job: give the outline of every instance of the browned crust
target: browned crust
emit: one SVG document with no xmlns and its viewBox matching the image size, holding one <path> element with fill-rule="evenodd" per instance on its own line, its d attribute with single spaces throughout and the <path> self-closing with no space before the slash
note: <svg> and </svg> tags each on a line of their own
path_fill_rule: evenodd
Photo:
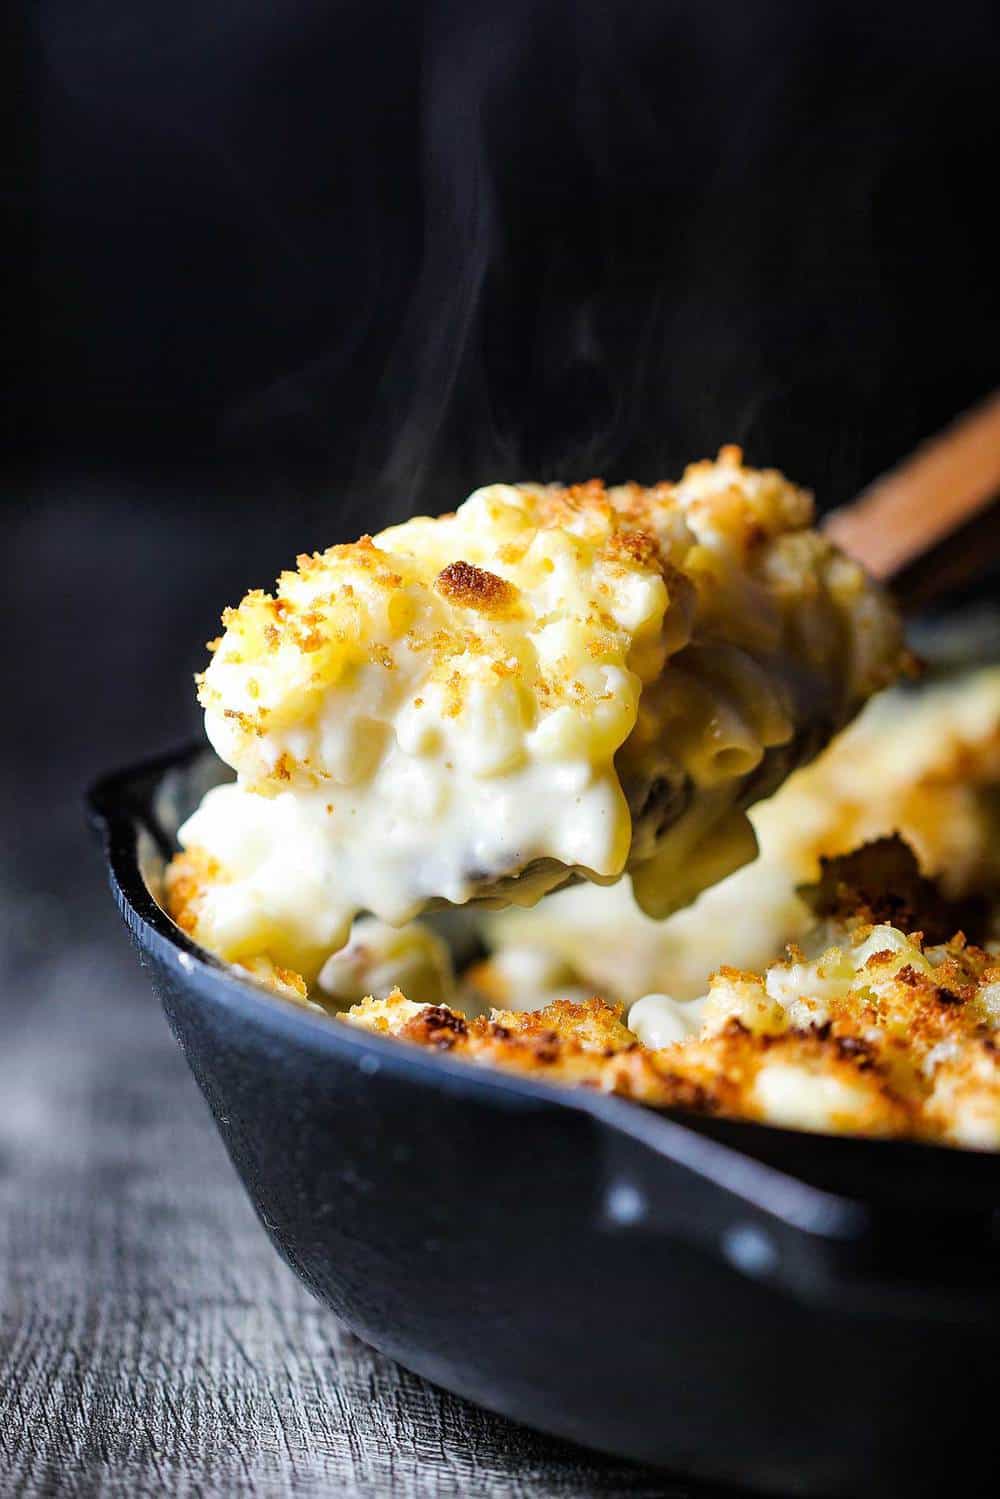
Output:
<svg viewBox="0 0 1000 1499">
<path fill-rule="evenodd" d="M 842 922 L 892 925 L 909 934 L 919 933 L 931 943 L 945 943 L 958 930 L 977 938 L 985 935 L 989 909 L 986 900 L 969 899 L 959 902 L 947 900 L 937 884 L 921 874 L 915 854 L 902 838 L 895 836 L 874 840 L 848 854 L 820 860 L 820 881 L 799 891 L 816 914 Z"/>
<path fill-rule="evenodd" d="M 1000 1046 L 984 1003 L 986 991 L 1000 982 L 1000 963 L 957 933 L 937 957 L 933 979 L 904 963 L 887 991 L 861 985 L 844 1000 L 832 1003 L 822 1023 L 792 1026 L 778 1034 L 755 1032 L 735 1018 L 716 1031 L 654 1051 L 639 1043 L 623 1023 L 623 1009 L 595 997 L 583 1004 L 560 1000 L 536 1012 L 496 1011 L 472 1020 L 444 1006 L 412 1007 L 398 992 L 385 1001 L 364 1001 L 343 1018 L 348 1022 L 475 1063 L 622 1096 L 652 1107 L 767 1121 L 767 1098 L 757 1090 L 763 1071 L 775 1065 L 793 1069 L 804 1090 L 837 1088 L 825 1126 L 835 1132 L 987 1144 L 993 1129 L 1000 1149 Z M 894 953 L 875 953 L 866 966 L 875 981 Z M 759 983 L 757 976 L 726 969 L 727 979 Z M 936 1069 L 925 1066 L 937 1047 L 944 1059 Z M 854 936 L 863 940 L 868 928 L 858 925 Z"/>
<path fill-rule="evenodd" d="M 198 908 L 206 886 L 223 880 L 223 873 L 218 863 L 198 847 L 178 852 L 165 870 L 163 888 L 163 903 L 167 912 L 179 928 L 190 935 L 195 932 L 198 921 Z"/>
<path fill-rule="evenodd" d="M 636 529 L 626 529 L 612 533 L 606 546 L 606 552 L 613 560 L 627 560 L 645 569 L 664 568 L 657 537 L 647 531 Z"/>
<path fill-rule="evenodd" d="M 463 560 L 456 560 L 445 567 L 436 578 L 436 589 L 453 603 L 487 614 L 509 613 L 516 604 L 517 591 L 511 583 L 496 574 Z"/>
<path fill-rule="evenodd" d="M 824 1021 L 772 1034 L 753 1031 L 734 1017 L 718 1031 L 655 1051 L 641 1045 L 624 1024 L 622 1007 L 593 998 L 582 1004 L 561 999 L 538 1011 L 493 1010 L 490 1016 L 471 1019 L 444 1005 L 411 1006 L 398 991 L 386 1001 L 365 1000 L 343 1017 L 349 1022 L 431 1050 L 564 1085 L 589 1087 L 653 1107 L 760 1120 L 766 1117 L 756 1086 L 763 1068 L 776 1063 L 794 1067 L 817 1085 L 844 1084 L 851 1105 L 842 1117 L 833 1116 L 829 1127 L 843 1132 L 983 1144 L 1000 1143 L 1000 1059 L 994 986 L 1000 986 L 1000 960 L 958 934 L 934 950 L 932 974 L 918 967 L 925 939 L 911 932 L 914 960 L 895 967 L 899 957 L 888 949 L 871 953 L 865 965 L 866 981 L 827 1003 Z M 193 848 L 176 856 L 165 877 L 165 907 L 182 929 L 197 936 L 198 904 L 206 883 L 223 877 L 202 851 Z M 308 1003 L 305 985 L 297 974 L 277 968 L 265 957 L 245 965 L 254 976 L 288 998 Z M 870 932 L 871 907 L 865 904 L 847 914 L 848 942 L 865 941 Z M 760 976 L 724 966 L 718 973 L 730 984 L 761 987 Z M 906 909 L 914 919 L 926 920 L 927 911 Z M 788 959 L 802 963 L 803 955 L 792 948 Z"/>
<path fill-rule="evenodd" d="M 713 1099 L 691 1078 L 658 1069 L 654 1054 L 641 1046 L 621 1022 L 621 1007 L 609 1007 L 595 997 L 582 1006 L 560 1001 L 539 1012 L 494 1012 L 493 1016 L 469 1020 L 444 1006 L 428 1006 L 396 1028 L 390 1018 L 378 1027 L 412 1044 L 452 1054 L 481 1065 L 489 1065 L 554 1082 L 614 1093 L 658 1108 L 687 1107 L 713 1110 Z"/>
<path fill-rule="evenodd" d="M 596 1089 L 660 1109 L 683 1109 L 705 1114 L 761 1118 L 760 1108 L 753 1098 L 753 1087 L 762 1066 L 776 1060 L 848 1081 L 862 1099 L 849 1125 L 858 1132 L 900 1136 L 917 1132 L 913 1105 L 894 1089 L 889 1074 L 871 1048 L 834 1036 L 828 1028 L 767 1038 L 756 1037 L 735 1021 L 710 1040 L 692 1041 L 655 1051 L 641 1045 L 622 1024 L 622 1009 L 594 998 L 581 1005 L 561 1000 L 536 1013 L 500 1012 L 470 1020 L 443 1006 L 427 1006 L 411 1017 L 401 994 L 381 1003 L 364 1002 L 344 1017 L 351 1023 L 394 1035 L 397 1039 L 474 1062 L 553 1082 Z M 405 1008 L 397 1023 L 392 1014 L 394 1000 Z"/>
</svg>

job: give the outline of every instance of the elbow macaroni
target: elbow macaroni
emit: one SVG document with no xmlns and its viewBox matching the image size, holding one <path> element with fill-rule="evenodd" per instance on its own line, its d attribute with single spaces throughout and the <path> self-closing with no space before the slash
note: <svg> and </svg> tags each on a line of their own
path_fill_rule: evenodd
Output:
<svg viewBox="0 0 1000 1499">
<path fill-rule="evenodd" d="M 986 665 L 951 676 L 898 687 L 876 698 L 812 765 L 795 773 L 774 797 L 749 810 L 761 851 L 756 861 L 706 891 L 690 907 L 661 922 L 648 920 L 637 907 L 626 881 L 608 890 L 581 884 L 556 892 L 534 911 L 507 910 L 480 918 L 494 965 L 509 947 L 530 946 L 569 966 L 569 982 L 626 1004 L 651 991 L 665 990 L 686 1003 L 702 995 L 721 958 L 739 969 L 760 969 L 777 956 L 788 941 L 802 942 L 814 918 L 796 888 L 819 879 L 821 857 L 843 855 L 866 843 L 898 832 L 915 850 L 924 873 L 933 876 L 951 898 L 1000 893 L 1000 666 Z"/>
<path fill-rule="evenodd" d="M 972 946 L 960 935 L 934 947 L 888 923 L 870 924 L 864 907 L 834 921 L 837 943 L 810 961 L 799 953 L 759 974 L 728 969 L 716 975 L 700 1032 L 684 1009 L 664 994 L 650 994 L 633 1006 L 624 1026 L 621 1005 L 551 996 L 544 1009 L 533 1012 L 503 1007 L 471 1019 L 440 1003 L 420 1007 L 396 991 L 385 997 L 363 999 L 341 1020 L 480 1065 L 500 1067 L 555 1083 L 590 1087 L 659 1108 L 683 1109 L 804 1130 L 926 1140 L 983 1149 L 1000 1149 L 1000 964 L 988 951 Z"/>
<path fill-rule="evenodd" d="M 224 616 L 225 631 L 198 686 L 209 739 L 238 779 L 211 792 L 180 832 L 182 845 L 209 860 L 220 876 L 203 882 L 192 916 L 199 941 L 236 961 L 261 953 L 313 980 L 360 910 L 397 925 L 437 902 L 527 904 L 574 877 L 608 884 L 630 869 L 637 900 L 660 916 L 754 855 L 755 843 L 744 809 L 811 753 L 898 669 L 898 622 L 879 589 L 810 527 L 810 497 L 775 472 L 745 469 L 737 450 L 726 449 L 716 462 L 693 465 L 677 485 L 494 485 L 476 492 L 452 516 L 414 519 L 358 543 L 299 558 L 271 595 L 255 590 Z"/>
</svg>

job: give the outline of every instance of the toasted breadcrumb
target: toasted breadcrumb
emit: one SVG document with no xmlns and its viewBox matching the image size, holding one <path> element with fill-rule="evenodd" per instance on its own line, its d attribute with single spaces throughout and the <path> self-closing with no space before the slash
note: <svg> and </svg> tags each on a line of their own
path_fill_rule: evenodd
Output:
<svg viewBox="0 0 1000 1499">
<path fill-rule="evenodd" d="M 265 956 L 259 955 L 235 966 L 249 975 L 256 982 L 284 998 L 302 1007 L 324 1013 L 324 1007 L 310 999 L 305 981 L 299 974 L 281 967 Z"/>
<path fill-rule="evenodd" d="M 201 900 L 207 888 L 224 880 L 225 876 L 218 863 L 199 848 L 179 851 L 168 864 L 164 873 L 163 892 L 165 909 L 179 928 L 189 935 L 197 935 Z"/>
<path fill-rule="evenodd" d="M 961 930 L 940 941 L 956 910 L 917 872 L 913 855 L 896 840 L 884 840 L 845 858 L 826 862 L 820 883 L 806 894 L 819 919 L 808 954 L 797 946 L 759 973 L 722 966 L 710 982 L 699 1035 L 662 1047 L 645 1046 L 625 1023 L 623 1006 L 592 997 L 584 1001 L 556 1000 L 538 1011 L 497 1008 L 472 1020 L 447 1004 L 413 1003 L 397 988 L 383 998 L 366 997 L 341 1017 L 347 1023 L 471 1061 L 563 1084 L 597 1088 L 658 1109 L 679 1109 L 827 1132 L 925 1139 L 984 1149 L 1000 1149 L 1000 957 L 968 940 Z M 168 898 L 179 925 L 190 930 L 201 880 L 214 874 L 198 856 L 175 860 L 167 881 Z M 294 1003 L 322 1010 L 300 976 L 257 954 L 238 965 L 253 978 Z M 413 943 L 416 959 L 426 962 L 420 944 Z"/>
<path fill-rule="evenodd" d="M 331 955 L 303 953 L 309 978 L 280 962 L 279 934 L 262 921 L 225 955 L 254 980 L 294 1004 L 325 1010 L 366 993 L 373 951 L 390 979 L 339 1019 L 471 1063 L 610 1093 L 647 1105 L 824 1132 L 926 1140 L 981 1149 L 1000 1149 L 1000 959 L 987 943 L 987 902 L 968 895 L 1000 890 L 1000 668 L 983 668 L 963 680 L 888 693 L 754 817 L 764 856 L 743 878 L 747 919 L 769 936 L 748 958 L 710 898 L 703 905 L 704 950 L 737 965 L 717 967 L 697 1016 L 697 1033 L 669 1043 L 624 1006 L 586 995 L 604 982 L 575 963 L 581 945 L 595 942 L 590 916 L 552 951 L 529 932 L 464 975 L 465 993 L 493 1010 L 472 1019 L 450 1004 L 451 977 L 442 981 L 423 943 L 389 949 L 366 936 Z M 399 679 L 406 654 L 423 664 L 450 721 L 469 712 L 471 691 L 535 693 L 533 712 L 601 713 L 604 697 L 582 681 L 587 663 L 626 662 L 644 683 L 634 727 L 619 752 L 619 770 L 652 754 L 673 707 L 660 682 L 662 650 L 696 680 L 685 690 L 694 704 L 711 676 L 692 628 L 736 639 L 748 654 L 725 687 L 741 711 L 746 661 L 771 646 L 759 633 L 761 614 L 734 584 L 745 571 L 788 611 L 815 573 L 846 618 L 863 585 L 862 574 L 809 532 L 810 499 L 776 473 L 745 470 L 738 450 L 723 450 L 717 462 L 692 466 L 678 485 L 513 486 L 481 493 L 488 546 L 456 555 L 439 545 L 446 528 L 427 520 L 298 561 L 298 573 L 282 575 L 275 598 L 255 592 L 226 617 L 201 699 L 221 713 L 242 753 L 255 763 L 276 722 L 368 662 Z M 510 519 L 505 506 L 523 510 L 533 533 L 565 532 L 587 563 L 590 593 L 569 611 L 582 631 L 542 674 L 529 672 L 520 637 L 534 620 L 553 565 L 548 553 L 533 560 L 517 526 L 492 547 L 493 516 Z M 196 845 L 176 857 L 165 875 L 166 907 L 185 932 L 216 951 L 206 898 L 233 895 L 233 873 Z M 615 592 L 650 581 L 666 595 L 661 634 L 608 614 Z M 857 641 L 859 694 L 891 675 L 871 621 L 860 621 Z M 314 771 L 285 748 L 265 761 L 263 780 L 280 793 Z M 615 963 L 635 935 L 610 906 Z M 768 868 L 782 876 L 770 911 L 760 887 Z M 654 789 L 635 807 L 656 828 Z M 550 1002 L 533 1012 L 512 1008 L 543 992 Z M 432 718 L 425 686 L 411 705 Z M 797 939 L 777 961 L 769 961 L 788 935 Z M 608 902 L 615 892 L 587 889 L 594 902 Z M 889 836 L 903 830 L 920 857 Z M 670 1004 L 670 996 L 651 992 L 642 1003 Z"/>
<path fill-rule="evenodd" d="M 923 1139 L 1000 1150 L 1000 960 L 956 935 L 946 943 L 926 947 L 921 935 L 867 922 L 863 912 L 840 925 L 839 942 L 808 963 L 796 951 L 761 974 L 724 969 L 713 979 L 701 1035 L 655 1050 L 642 1044 L 623 1022 L 623 1007 L 592 998 L 584 1003 L 557 1001 L 535 1012 L 499 1010 L 471 1020 L 448 1006 L 415 1006 L 397 990 L 385 1000 L 366 999 L 340 1018 L 348 1023 L 479 1064 L 615 1094 L 660 1109 L 682 1109 L 823 1132 Z"/>
<path fill-rule="evenodd" d="M 299 557 L 268 594 L 256 588 L 223 615 L 224 632 L 198 682 L 208 738 L 237 781 L 211 789 L 177 836 L 225 866 L 226 891 L 198 903 L 199 941 L 237 962 L 256 919 L 264 952 L 313 981 L 363 911 L 397 925 L 443 903 L 529 904 L 575 880 L 615 881 L 628 872 L 640 907 L 660 918 L 754 856 L 756 845 L 745 809 L 768 794 L 898 673 L 903 654 L 898 615 L 889 596 L 812 524 L 812 497 L 777 471 L 749 468 L 732 445 L 669 484 L 493 484 L 478 490 L 447 516 L 417 517 L 358 542 Z"/>
</svg>

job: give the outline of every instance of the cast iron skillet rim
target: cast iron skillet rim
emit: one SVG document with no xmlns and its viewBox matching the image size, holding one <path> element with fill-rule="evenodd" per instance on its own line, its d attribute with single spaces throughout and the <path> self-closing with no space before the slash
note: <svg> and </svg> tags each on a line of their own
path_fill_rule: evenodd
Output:
<svg viewBox="0 0 1000 1499">
<path fill-rule="evenodd" d="M 811 1235 L 849 1240 L 863 1232 L 867 1216 L 864 1201 L 802 1180 L 723 1141 L 701 1134 L 681 1115 L 647 1110 L 628 1100 L 590 1090 L 567 1088 L 491 1068 L 477 1069 L 447 1055 L 399 1045 L 393 1038 L 356 1029 L 280 1000 L 251 981 L 239 978 L 231 967 L 198 945 L 171 920 L 150 891 L 139 866 L 138 837 L 142 827 L 164 847 L 150 812 L 152 790 L 170 770 L 181 770 L 206 752 L 205 743 L 196 741 L 101 777 L 86 793 L 90 819 L 103 845 L 117 900 L 131 932 L 190 978 L 197 972 L 229 1011 L 243 1011 L 266 1030 L 363 1065 L 367 1057 L 372 1071 L 414 1077 L 447 1090 L 576 1110 L 714 1181 L 746 1202 Z M 867 1152 L 890 1151 L 901 1142 L 869 1138 L 841 1142 Z M 952 1148 L 925 1142 L 903 1142 L 937 1161 L 954 1155 Z M 740 1129 L 782 1136 L 791 1133 L 768 1124 L 740 1120 Z"/>
</svg>

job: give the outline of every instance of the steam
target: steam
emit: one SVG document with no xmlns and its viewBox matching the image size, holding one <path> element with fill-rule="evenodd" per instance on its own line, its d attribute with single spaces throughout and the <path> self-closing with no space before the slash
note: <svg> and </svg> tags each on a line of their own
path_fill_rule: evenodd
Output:
<svg viewBox="0 0 1000 1499">
<path fill-rule="evenodd" d="M 280 14 L 255 0 L 238 15 L 188 7 L 151 41 L 123 0 L 110 0 L 84 32 L 70 15 L 50 20 L 45 60 L 65 99 L 59 184 L 78 184 L 70 206 L 86 252 L 80 267 L 72 235 L 57 235 L 59 286 L 80 284 L 81 328 L 100 328 L 67 369 L 99 418 L 108 393 L 155 435 L 161 410 L 186 442 L 216 429 L 256 484 L 315 498 L 315 541 L 353 534 L 414 511 L 452 508 L 474 485 L 503 477 L 657 479 L 733 440 L 839 502 L 995 381 L 995 285 L 980 204 L 984 121 L 996 121 L 987 4 L 953 8 L 946 27 L 927 32 L 861 4 L 664 0 L 654 7 L 603 0 L 431 0 L 332 7 L 299 0 Z M 116 170 L 103 185 L 105 221 L 92 217 L 86 173 L 108 161 Z M 91 124 L 78 155 L 69 150 L 77 120 Z"/>
<path fill-rule="evenodd" d="M 475 484 L 499 478 L 660 478 L 734 440 L 755 462 L 779 464 L 832 501 L 846 498 L 863 479 L 913 440 L 880 427 L 879 396 L 900 353 L 876 216 L 883 193 L 919 158 L 919 74 L 891 74 L 884 62 L 896 44 L 889 25 L 866 60 L 855 60 L 852 15 L 830 8 L 764 4 L 749 11 L 678 3 L 652 7 L 578 3 L 473 5 L 446 0 L 428 11 L 422 96 L 424 236 L 420 277 L 375 396 L 357 458 L 358 487 L 393 515 L 452 506 Z M 846 100 L 837 59 L 850 59 L 856 95 Z"/>
<path fill-rule="evenodd" d="M 367 485 L 377 501 L 397 517 L 415 509 L 426 494 L 430 505 L 448 506 L 449 477 L 443 465 L 444 430 L 451 424 L 450 466 L 463 468 L 463 434 L 456 407 L 468 414 L 467 440 L 489 411 L 489 394 L 477 348 L 485 288 L 501 250 L 496 199 L 487 152 L 487 117 L 510 86 L 523 36 L 523 18 L 517 5 L 487 18 L 456 3 L 433 7 L 427 21 L 422 99 L 424 167 L 424 235 L 421 269 L 410 307 L 374 398 L 373 415 L 358 455 L 358 483 Z M 477 433 L 495 434 L 493 424 L 487 420 Z"/>
<path fill-rule="evenodd" d="M 615 363 L 607 326 L 616 228 L 595 211 L 604 178 L 616 169 L 608 154 L 607 112 L 621 105 L 643 132 L 655 139 L 657 121 L 630 79 L 608 17 L 563 1 L 547 7 L 521 3 L 487 9 L 445 1 L 428 18 L 423 96 L 425 236 L 421 274 L 401 332 L 375 396 L 373 415 L 358 456 L 358 482 L 394 514 L 452 506 L 473 484 L 497 478 L 587 476 L 602 465 L 627 436 L 658 327 L 657 296 L 642 304 L 628 360 Z"/>
<path fill-rule="evenodd" d="M 768 320 L 757 286 L 745 284 L 774 251 L 774 226 L 748 210 L 746 180 L 773 120 L 781 80 L 749 77 L 746 37 L 734 36 L 721 56 L 717 40 L 692 7 L 677 5 L 651 18 L 637 9 L 555 3 L 480 7 L 444 0 L 428 13 L 422 95 L 424 236 L 420 276 L 375 395 L 357 456 L 355 491 L 392 516 L 451 507 L 475 484 L 501 478 L 661 477 L 730 440 L 752 445 L 759 422 L 781 401 L 783 386 L 760 326 Z M 672 87 L 700 68 L 746 98 L 742 134 L 726 140 L 706 98 L 703 116 L 690 118 L 690 87 Z"/>
</svg>

